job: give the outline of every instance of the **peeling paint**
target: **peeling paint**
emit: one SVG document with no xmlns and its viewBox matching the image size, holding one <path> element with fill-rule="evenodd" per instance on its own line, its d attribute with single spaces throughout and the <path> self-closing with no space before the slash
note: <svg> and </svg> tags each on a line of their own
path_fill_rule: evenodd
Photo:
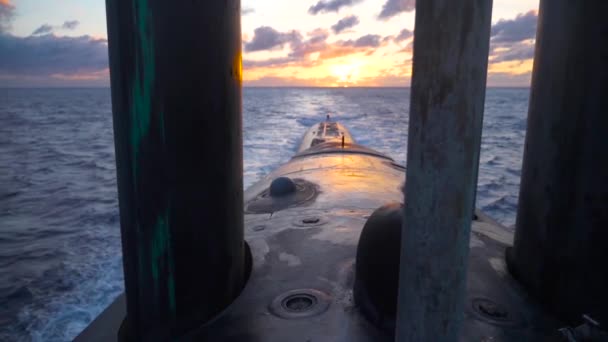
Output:
<svg viewBox="0 0 608 342">
<path fill-rule="evenodd" d="M 302 264 L 301 260 L 298 256 L 282 252 L 282 253 L 279 254 L 279 260 L 285 262 L 291 267 L 298 266 Z"/>
<path fill-rule="evenodd" d="M 133 79 L 131 79 L 130 141 L 133 184 L 137 185 L 134 190 L 137 196 L 140 173 L 139 165 L 144 142 L 149 134 L 154 112 L 153 103 L 156 65 L 155 60 L 152 15 L 148 0 L 133 0 L 133 19 L 135 26 L 134 40 L 135 46 Z M 136 223 L 138 240 L 146 239 L 141 243 L 142 247 L 138 252 L 138 261 L 140 270 L 140 282 L 147 280 L 142 278 L 150 274 L 153 282 L 151 286 L 157 299 L 165 297 L 160 294 L 161 289 L 166 289 L 170 310 L 175 316 L 176 304 L 173 254 L 171 250 L 171 241 L 169 223 L 169 207 L 167 203 L 164 212 L 160 213 L 154 223 L 144 225 L 140 222 Z M 159 112 L 159 126 L 161 138 L 165 142 L 164 112 Z"/>
<path fill-rule="evenodd" d="M 499 276 L 503 277 L 507 275 L 508 274 L 505 261 L 501 258 L 491 258 L 490 257 L 489 262 L 492 267 L 497 273 Z"/>
<path fill-rule="evenodd" d="M 249 239 L 247 241 L 251 249 L 256 251 L 259 253 L 252 253 L 253 259 L 253 264 L 257 265 L 261 265 L 265 263 L 266 255 L 271 251 L 265 239 L 263 238 L 255 238 Z"/>
<path fill-rule="evenodd" d="M 154 291 L 158 293 L 161 279 L 160 274 L 165 268 L 167 276 L 167 285 L 169 305 L 174 314 L 176 305 L 175 300 L 174 267 L 173 254 L 171 248 L 171 241 L 168 217 L 168 212 L 166 212 L 158 218 L 154 229 L 151 243 L 150 258 L 152 274 L 154 281 Z"/>
<path fill-rule="evenodd" d="M 131 96 L 132 100 L 131 117 L 132 122 L 131 127 L 132 131 L 130 135 L 131 137 L 132 159 L 134 174 L 137 178 L 138 162 L 138 158 L 141 147 L 141 142 L 145 136 L 149 133 L 152 110 L 152 94 L 155 78 L 155 65 L 154 44 L 152 34 L 151 23 L 152 19 L 147 0 L 134 1 L 134 11 L 135 15 L 134 20 L 138 31 L 136 35 L 137 52 L 135 55 L 135 75 L 132 81 Z"/>
</svg>

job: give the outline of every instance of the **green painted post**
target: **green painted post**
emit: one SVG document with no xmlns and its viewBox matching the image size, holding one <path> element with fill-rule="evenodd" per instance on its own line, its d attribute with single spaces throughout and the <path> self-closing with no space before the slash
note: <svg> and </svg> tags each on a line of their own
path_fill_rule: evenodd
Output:
<svg viewBox="0 0 608 342">
<path fill-rule="evenodd" d="M 115 141 L 127 307 L 126 336 L 130 339 L 150 341 L 176 338 L 213 318 L 238 295 L 244 284 L 245 265 L 244 260 L 243 221 L 240 0 L 176 1 L 144 0 L 106 0 Z"/>
</svg>

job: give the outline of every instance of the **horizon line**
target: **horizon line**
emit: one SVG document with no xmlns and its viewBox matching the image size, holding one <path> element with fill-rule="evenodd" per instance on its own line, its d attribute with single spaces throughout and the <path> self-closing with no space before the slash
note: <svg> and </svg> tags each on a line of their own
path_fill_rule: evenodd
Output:
<svg viewBox="0 0 608 342">
<path fill-rule="evenodd" d="M 285 88 L 286 89 L 292 88 L 307 89 L 379 89 L 411 89 L 411 86 L 351 86 L 347 87 L 331 86 L 300 86 L 296 85 L 292 86 L 253 86 L 242 86 L 242 88 L 277 89 Z M 0 89 L 111 89 L 111 86 L 7 86 L 0 86 Z M 502 85 L 500 86 L 486 86 L 486 89 L 523 89 L 530 88 L 530 84 L 526 86 L 522 85 L 515 85 L 511 86 L 507 85 Z"/>
</svg>

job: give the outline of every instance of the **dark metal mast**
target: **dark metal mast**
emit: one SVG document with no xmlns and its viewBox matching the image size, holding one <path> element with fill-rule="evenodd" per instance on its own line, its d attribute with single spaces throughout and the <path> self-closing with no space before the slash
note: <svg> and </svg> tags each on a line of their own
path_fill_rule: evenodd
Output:
<svg viewBox="0 0 608 342">
<path fill-rule="evenodd" d="M 508 263 L 511 272 L 532 294 L 562 319 L 580 323 L 582 314 L 587 314 L 604 324 L 608 323 L 608 222 L 608 20 L 604 17 L 608 11 L 608 2 L 601 0 L 572 1 L 564 0 L 541 0 L 522 175 L 514 247 L 508 253 Z"/>
<path fill-rule="evenodd" d="M 487 71 L 492 0 L 426 0 L 417 2 L 411 98 L 405 202 L 405 219 L 402 236 L 397 326 L 396 341 L 457 341 L 460 334 L 463 317 L 470 228 L 476 184 Z"/>
<path fill-rule="evenodd" d="M 106 0 L 115 139 L 127 308 L 127 320 L 122 332 L 130 339 L 145 340 L 168 340 L 181 335 L 213 318 L 239 294 L 246 278 L 245 249 L 243 239 L 242 129 L 241 116 L 241 41 L 239 0 L 173 1 L 147 0 Z"/>
</svg>

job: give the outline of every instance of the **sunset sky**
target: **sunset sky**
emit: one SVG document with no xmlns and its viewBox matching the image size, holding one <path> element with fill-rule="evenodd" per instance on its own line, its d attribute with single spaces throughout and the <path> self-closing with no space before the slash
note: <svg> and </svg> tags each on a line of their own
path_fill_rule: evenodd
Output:
<svg viewBox="0 0 608 342">
<path fill-rule="evenodd" d="M 242 21 L 244 86 L 410 86 L 412 46 L 415 12 L 413 0 L 242 0 Z M 104 0 L 0 0 L 0 87 L 91 86 L 109 86 Z M 494 0 L 488 86 L 529 86 L 536 29 L 538 0 Z"/>
</svg>

